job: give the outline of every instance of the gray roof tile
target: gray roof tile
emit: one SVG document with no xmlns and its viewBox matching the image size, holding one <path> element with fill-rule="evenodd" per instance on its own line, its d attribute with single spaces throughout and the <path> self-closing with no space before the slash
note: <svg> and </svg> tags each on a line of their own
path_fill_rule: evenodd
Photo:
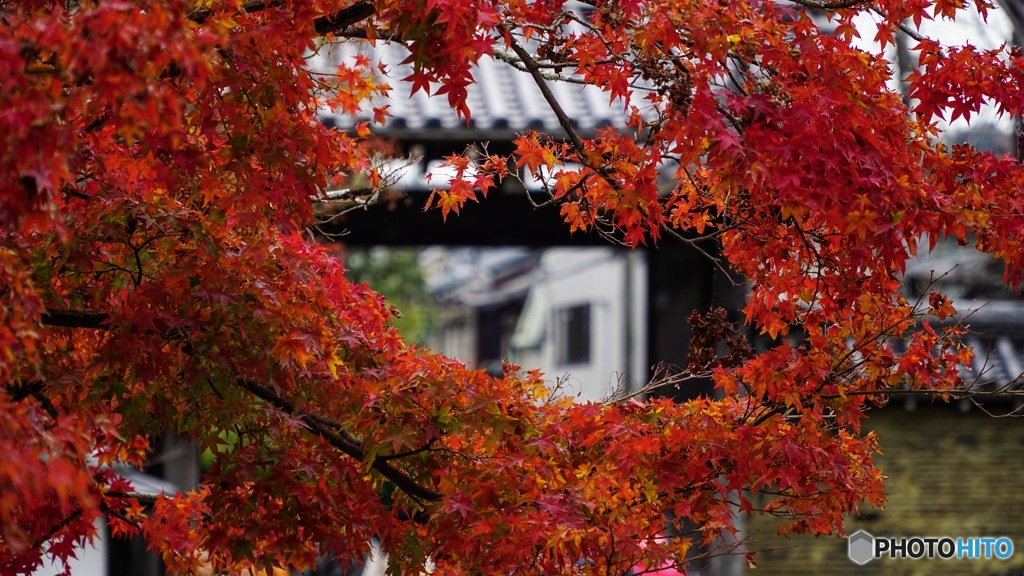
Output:
<svg viewBox="0 0 1024 576">
<path fill-rule="evenodd" d="M 529 75 L 490 57 L 483 57 L 472 71 L 475 81 L 469 88 L 467 102 L 472 113 L 470 125 L 460 120 L 448 104 L 447 95 L 429 96 L 421 91 L 410 96 L 410 86 L 400 80 L 412 73 L 411 66 L 400 64 L 409 54 L 401 44 L 379 41 L 374 47 L 366 42 L 343 42 L 323 47 L 308 60 L 312 69 L 325 72 L 361 53 L 370 57 L 373 62 L 382 61 L 389 69 L 388 83 L 392 86 L 391 96 L 387 101 L 373 102 L 377 106 L 387 103 L 392 116 L 384 127 L 374 128 L 379 133 L 414 131 L 497 131 L 520 132 L 532 129 L 557 136 L 563 133 L 555 116 Z M 624 105 L 620 100 L 610 104 L 608 95 L 596 87 L 564 82 L 550 82 L 549 86 L 579 131 L 584 134 L 592 133 L 602 126 L 624 127 Z M 344 128 L 352 128 L 357 122 L 370 119 L 372 115 L 368 107 L 366 113 L 357 117 L 337 114 L 332 110 L 321 110 L 321 116 L 325 122 Z"/>
</svg>

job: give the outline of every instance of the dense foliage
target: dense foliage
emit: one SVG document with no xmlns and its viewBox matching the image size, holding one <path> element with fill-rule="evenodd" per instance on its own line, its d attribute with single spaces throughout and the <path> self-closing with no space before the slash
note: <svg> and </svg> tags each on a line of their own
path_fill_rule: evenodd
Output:
<svg viewBox="0 0 1024 576">
<path fill-rule="evenodd" d="M 397 570 L 412 574 L 430 558 L 440 573 L 616 574 L 640 561 L 655 566 L 714 549 L 737 509 L 750 511 L 749 492 L 774 495 L 770 508 L 794 531 L 841 531 L 843 513 L 882 500 L 883 476 L 871 463 L 876 439 L 860 431 L 866 405 L 895 387 L 950 391 L 960 386 L 956 365 L 970 358 L 937 323 L 916 328 L 925 315 L 946 319 L 953 307 L 941 293 L 910 303 L 900 292 L 900 273 L 918 247 L 948 236 L 1005 260 L 1007 280 L 1018 283 L 1024 261 L 1024 173 L 1015 159 L 937 143 L 936 119 L 974 116 L 985 102 L 1007 115 L 1021 112 L 1024 59 L 1017 51 L 944 46 L 913 31 L 922 18 L 955 16 L 964 0 L 796 0 L 826 12 L 839 27 L 825 35 L 798 6 L 763 0 L 599 0 L 576 12 L 549 0 L 203 0 L 0 0 L 0 478 L 0 571 L 29 571 L 44 556 L 65 560 L 105 516 L 115 535 L 140 531 L 172 569 L 190 573 L 201 561 L 229 572 L 250 564 L 302 567 L 326 552 L 353 559 L 379 537 Z M 697 353 L 691 371 L 712 373 L 722 397 L 677 404 L 656 400 L 600 405 L 547 401 L 538 374 L 493 378 L 400 341 L 382 297 L 345 279 L 340 264 L 307 233 L 324 190 L 354 174 L 378 183 L 365 143 L 366 125 L 350 134 L 327 130 L 314 117 L 321 105 L 354 115 L 373 97 L 381 122 L 388 88 L 375 62 L 360 58 L 327 75 L 307 72 L 304 59 L 323 42 L 404 42 L 410 51 L 412 89 L 432 91 L 469 119 L 465 97 L 474 61 L 495 55 L 541 85 L 564 78 L 594 85 L 632 103 L 622 109 L 631 129 L 581 138 L 552 96 L 549 102 L 569 136 L 562 142 L 522 133 L 512 166 L 552 173 L 551 193 L 572 229 L 598 227 L 634 246 L 672 234 L 722 257 L 751 284 L 746 321 L 776 342 L 767 352 L 750 356 L 720 321 L 704 320 L 699 345 L 732 339 L 738 352 L 725 359 Z M 198 490 L 169 498 L 137 494 L 110 466 L 142 464 L 152 442 L 171 426 L 218 455 Z M 872 13 L 882 45 L 906 22 L 921 66 L 908 80 L 912 110 L 891 87 L 888 62 L 852 46 L 853 16 Z M 505 157 L 451 157 L 462 177 L 433 199 L 447 213 L 510 175 Z M 687 519 L 697 531 L 667 540 L 668 518 Z M 675 172 L 671 190 L 657 183 L 664 171 Z"/>
</svg>

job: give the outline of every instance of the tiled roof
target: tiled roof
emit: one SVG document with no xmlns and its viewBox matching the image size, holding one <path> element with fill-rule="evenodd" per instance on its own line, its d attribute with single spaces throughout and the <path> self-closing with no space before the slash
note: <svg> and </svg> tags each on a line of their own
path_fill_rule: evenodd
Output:
<svg viewBox="0 0 1024 576">
<path fill-rule="evenodd" d="M 983 391 L 1024 390 L 1024 383 L 1017 379 L 1024 371 L 1024 301 L 1002 281 L 1003 267 L 1001 262 L 975 249 L 953 246 L 950 241 L 938 245 L 932 253 L 925 253 L 907 267 L 906 282 L 909 287 L 908 293 L 916 296 L 933 289 L 953 297 L 958 314 L 952 321 L 961 322 L 968 330 L 962 341 L 973 350 L 975 359 L 970 369 L 964 369 L 961 375 L 966 381 L 975 382 L 974 389 Z"/>
<path fill-rule="evenodd" d="M 953 320 L 962 322 L 968 331 L 962 338 L 962 342 L 973 350 L 974 360 L 970 368 L 962 367 L 961 376 L 965 382 L 972 382 L 972 390 L 983 392 L 1003 392 L 1024 390 L 1024 382 L 1017 378 L 1024 372 L 1024 301 L 1012 300 L 999 300 L 990 302 L 954 301 L 959 313 Z M 898 342 L 895 346 L 897 352 L 906 352 L 906 345 Z"/>
<path fill-rule="evenodd" d="M 1024 338 L 1001 335 L 967 336 L 964 342 L 974 350 L 975 358 L 970 374 L 964 374 L 965 378 L 978 381 L 975 388 L 988 391 L 1008 389 L 1019 390 L 1024 387 L 1017 379 L 1024 371 L 1022 364 L 1024 357 Z"/>
<path fill-rule="evenodd" d="M 958 304 L 963 322 L 970 332 L 964 337 L 964 343 L 973 349 L 975 357 L 971 370 L 963 375 L 967 380 L 976 380 L 975 389 L 990 391 L 1002 390 L 1007 387 L 1016 390 L 1024 389 L 1024 382 L 1017 380 L 1024 370 L 1024 301 L 1012 300 L 998 300 L 985 303 Z"/>
<path fill-rule="evenodd" d="M 474 83 L 469 88 L 467 102 L 472 114 L 470 125 L 460 120 L 448 104 L 447 95 L 429 96 L 421 91 L 409 97 L 410 86 L 400 81 L 412 73 L 411 66 L 400 64 L 409 54 L 401 44 L 379 41 L 374 47 L 365 42 L 342 42 L 323 47 L 308 61 L 312 69 L 325 72 L 361 53 L 385 64 L 389 72 L 388 82 L 393 89 L 387 103 L 392 116 L 384 127 L 375 127 L 378 133 L 434 132 L 455 137 L 471 132 L 519 132 L 531 129 L 557 136 L 564 134 L 555 117 L 529 74 L 515 69 L 509 64 L 485 57 L 473 69 Z M 598 88 L 565 82 L 549 82 L 550 88 L 581 133 L 588 134 L 603 126 L 624 127 L 624 107 L 621 101 L 609 103 L 609 96 Z M 355 118 L 325 110 L 320 113 L 324 122 L 343 128 L 352 128 L 356 122 L 370 119 L 371 113 Z"/>
<path fill-rule="evenodd" d="M 420 257 L 420 265 L 428 270 L 427 290 L 438 300 L 448 303 L 457 303 L 473 307 L 483 307 L 517 298 L 524 298 L 530 287 L 536 280 L 539 253 L 522 247 L 509 247 L 482 249 L 464 248 L 436 248 L 425 250 Z"/>
</svg>

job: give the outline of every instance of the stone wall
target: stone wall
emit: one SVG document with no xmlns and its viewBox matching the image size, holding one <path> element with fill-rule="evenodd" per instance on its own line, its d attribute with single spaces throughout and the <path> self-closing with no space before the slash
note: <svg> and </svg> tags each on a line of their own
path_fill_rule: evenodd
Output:
<svg viewBox="0 0 1024 576">
<path fill-rule="evenodd" d="M 949 574 L 1024 575 L 1024 418 L 993 418 L 974 408 L 964 413 L 954 404 L 923 404 L 910 411 L 902 402 L 894 402 L 889 406 L 871 413 L 864 426 L 877 432 L 883 454 L 877 457 L 877 463 L 888 477 L 888 502 L 884 509 L 862 509 L 861 516 L 848 519 L 847 534 L 862 528 L 877 536 L 1008 536 L 1014 543 L 1014 555 L 1007 561 L 880 559 L 859 567 L 848 560 L 846 540 L 833 537 L 779 537 L 776 533 L 779 521 L 765 515 L 756 515 L 745 520 L 745 528 L 755 541 L 751 548 L 766 551 L 757 557 L 757 568 L 746 573 L 757 576 L 804 574 L 829 575 L 940 575 Z"/>
</svg>

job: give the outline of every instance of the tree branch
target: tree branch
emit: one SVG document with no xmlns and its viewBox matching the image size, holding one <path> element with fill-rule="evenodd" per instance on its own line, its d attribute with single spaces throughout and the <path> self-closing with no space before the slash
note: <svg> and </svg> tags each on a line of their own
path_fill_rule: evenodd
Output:
<svg viewBox="0 0 1024 576">
<path fill-rule="evenodd" d="M 270 7 L 280 5 L 280 1 L 274 0 L 268 2 L 264 0 L 252 0 L 243 4 L 241 8 L 244 12 L 249 13 L 259 12 Z M 188 18 L 197 24 L 204 24 L 214 13 L 213 8 L 199 8 L 189 13 Z"/>
<path fill-rule="evenodd" d="M 326 16 L 315 19 L 314 24 L 314 30 L 320 35 L 342 31 L 355 24 L 374 15 L 374 6 L 367 1 L 361 0 L 348 7 L 337 12 L 331 16 Z"/>
<path fill-rule="evenodd" d="M 51 527 L 43 538 L 34 542 L 33 547 L 38 548 L 42 546 L 53 538 L 62 530 L 79 518 L 82 514 L 82 508 L 78 507 L 58 523 Z"/>
<path fill-rule="evenodd" d="M 30 397 L 34 398 L 48 415 L 55 421 L 58 417 L 59 413 L 49 398 L 45 395 L 42 381 L 31 381 L 12 384 L 7 387 L 8 392 L 14 401 L 18 402 Z"/>
<path fill-rule="evenodd" d="M 792 0 L 794 3 L 807 8 L 830 11 L 854 7 L 860 4 L 870 4 L 873 0 L 838 0 L 833 2 L 816 0 Z"/>
<path fill-rule="evenodd" d="M 533 78 L 544 99 L 556 117 L 559 124 L 565 132 L 577 154 L 582 157 L 585 151 L 585 147 L 574 127 L 572 121 L 565 112 L 547 84 L 544 74 L 536 60 L 511 36 L 511 32 L 505 25 L 498 25 L 498 30 L 509 37 L 511 48 Z"/>
<path fill-rule="evenodd" d="M 341 430 L 333 430 L 320 419 L 310 414 L 297 410 L 294 405 L 281 397 L 271 389 L 253 382 L 239 381 L 241 386 L 254 395 L 290 415 L 296 416 L 313 432 L 320 436 L 337 449 L 360 461 L 365 461 L 366 453 L 360 440 Z M 371 467 L 412 497 L 427 501 L 438 501 L 444 496 L 440 493 L 420 484 L 405 472 L 389 463 L 387 455 L 374 457 Z M 42 314 L 44 325 L 75 328 L 106 329 L 107 314 L 92 311 L 70 310 L 48 310 Z"/>
<path fill-rule="evenodd" d="M 153 505 L 159 497 L 165 496 L 165 493 L 155 493 L 132 491 L 125 491 L 107 490 L 104 495 L 111 498 L 126 499 L 136 499 L 140 504 Z"/>
<path fill-rule="evenodd" d="M 322 35 L 345 30 L 350 26 L 373 15 L 375 10 L 372 4 L 364 0 L 360 0 L 330 16 L 322 16 L 315 19 L 313 25 L 317 34 Z M 242 10 L 247 13 L 254 13 L 283 4 L 278 0 L 253 0 L 242 4 Z M 204 24 L 214 13 L 212 8 L 201 8 L 190 13 L 188 18 L 197 24 Z"/>
<path fill-rule="evenodd" d="M 493 57 L 497 60 L 504 62 L 523 72 L 533 73 L 518 56 L 496 46 L 493 50 Z M 546 80 L 572 83 L 586 86 L 586 82 L 580 78 L 569 75 L 540 71 L 541 77 Z M 544 65 L 535 61 L 533 63 L 538 70 L 542 68 L 565 68 L 566 64 L 552 64 Z"/>
<path fill-rule="evenodd" d="M 84 310 L 58 310 L 48 309 L 42 313 L 42 324 L 48 326 L 74 328 L 107 329 L 106 322 L 109 318 L 108 314 L 99 312 Z"/>
<path fill-rule="evenodd" d="M 898 29 L 917 42 L 922 42 L 926 40 L 926 37 L 911 28 L 904 23 L 899 23 Z M 869 9 L 876 14 L 884 18 L 888 18 L 888 14 L 881 10 L 873 7 Z"/>
<path fill-rule="evenodd" d="M 318 435 L 340 451 L 360 461 L 366 461 L 366 453 L 360 440 L 343 431 L 332 430 L 314 416 L 297 409 L 294 405 L 269 388 L 253 382 L 240 380 L 239 385 L 244 389 L 282 411 L 301 420 L 310 431 Z M 370 466 L 383 476 L 394 483 L 400 489 L 415 498 L 427 501 L 438 501 L 443 498 L 443 494 L 420 484 L 407 473 L 389 463 L 386 456 L 376 456 Z"/>
</svg>

